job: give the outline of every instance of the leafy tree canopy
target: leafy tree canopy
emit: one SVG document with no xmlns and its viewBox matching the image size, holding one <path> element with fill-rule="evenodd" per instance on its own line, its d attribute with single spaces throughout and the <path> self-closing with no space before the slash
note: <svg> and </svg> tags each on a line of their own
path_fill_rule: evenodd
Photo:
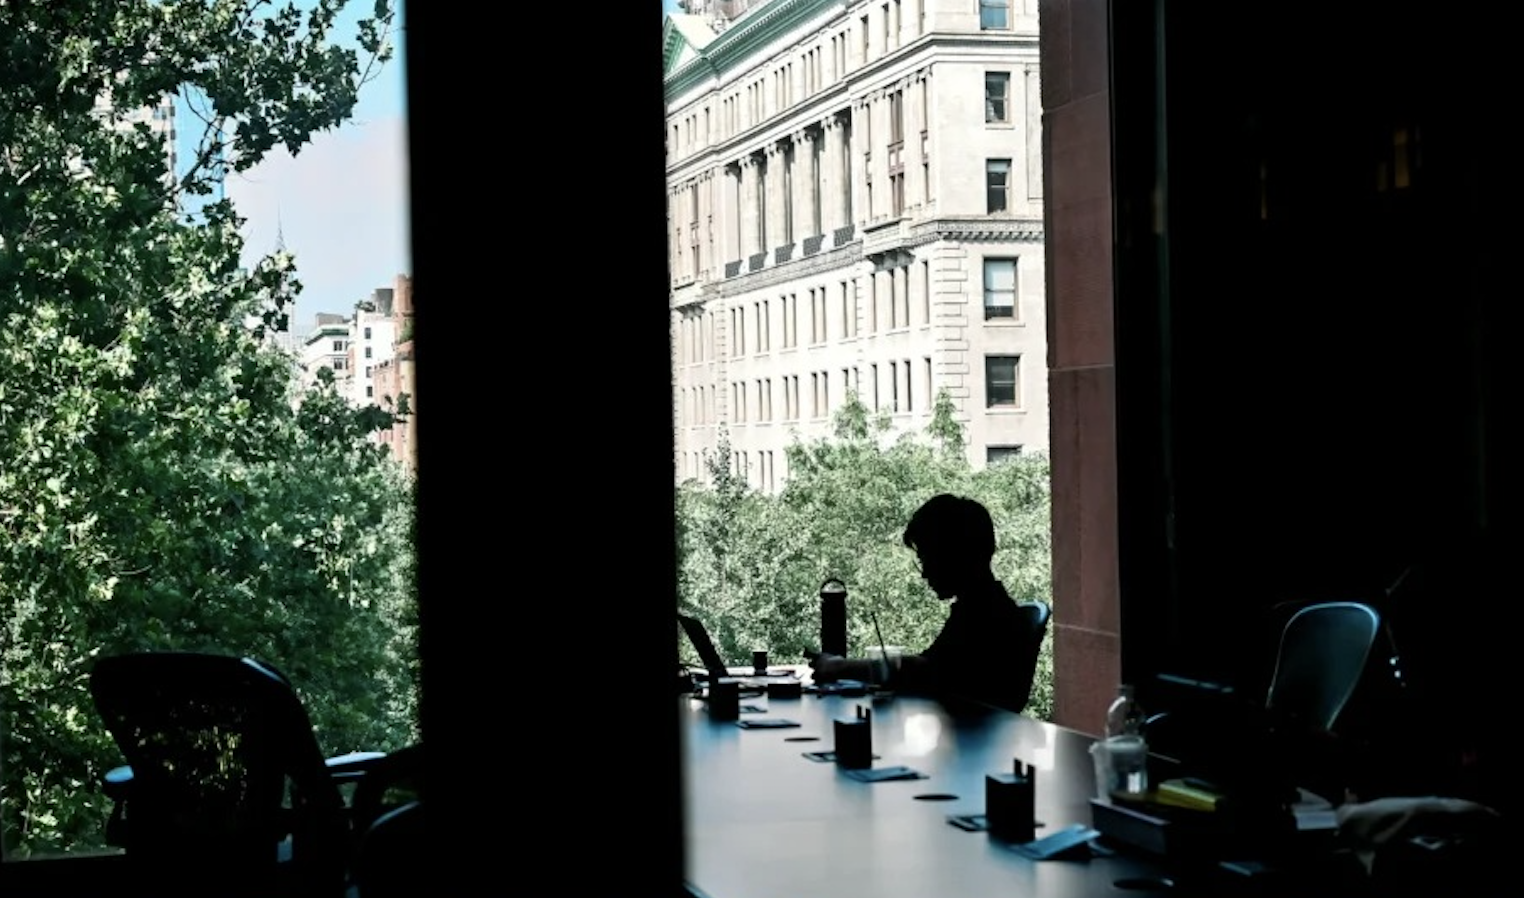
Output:
<svg viewBox="0 0 1524 898">
<path fill-rule="evenodd" d="M 0 237 L 0 737 L 3 741 L 3 838 L 11 853 L 98 845 L 106 807 L 97 785 L 104 770 L 120 761 L 85 691 L 91 660 L 102 653 L 171 648 L 260 655 L 285 670 L 302 691 L 325 749 L 392 747 L 413 737 L 409 483 L 369 437 L 389 416 L 349 405 L 328 382 L 304 398 L 293 394 L 290 360 L 265 341 L 267 329 L 282 327 L 300 286 L 292 256 L 277 252 L 245 271 L 239 217 L 230 201 L 209 202 L 194 216 L 178 212 L 180 200 L 209 196 L 227 171 L 246 171 L 278 147 L 296 155 L 316 134 L 347 122 L 369 71 L 388 60 L 393 11 L 378 1 L 353 47 L 334 42 L 339 0 L 280 4 L 254 0 L 58 0 L 0 4 Z M 174 94 L 201 96 L 198 149 L 183 172 L 169 173 L 163 140 L 128 115 Z"/>
</svg>

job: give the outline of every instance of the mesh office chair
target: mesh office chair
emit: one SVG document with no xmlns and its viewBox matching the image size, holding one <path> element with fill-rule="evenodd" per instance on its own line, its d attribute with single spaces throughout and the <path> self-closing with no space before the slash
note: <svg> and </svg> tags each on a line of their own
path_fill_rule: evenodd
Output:
<svg viewBox="0 0 1524 898">
<path fill-rule="evenodd" d="M 1152 752 L 1177 760 L 1186 772 L 1211 780 L 1252 800 L 1277 804 L 1303 786 L 1331 800 L 1339 794 L 1362 754 L 1362 737 L 1345 731 L 1348 721 L 1341 721 L 1374 664 L 1373 650 L 1383 630 L 1379 615 L 1367 604 L 1339 601 L 1279 606 L 1271 611 L 1271 621 L 1283 621 L 1273 645 L 1272 671 L 1261 701 L 1225 695 L 1187 710 L 1159 713 L 1148 719 L 1146 732 Z"/>
<path fill-rule="evenodd" d="M 339 898 L 352 846 L 341 781 L 362 776 L 367 765 L 386 756 L 366 752 L 330 761 L 321 754 L 310 720 L 289 681 L 274 667 L 253 659 L 205 654 L 164 652 L 103 657 L 96 662 L 89 681 L 95 706 L 128 763 L 107 773 L 105 791 L 115 801 L 107 841 L 126 849 L 133 882 L 124 884 L 124 893 L 213 896 L 295 895 L 305 898 Z"/>
<path fill-rule="evenodd" d="M 1314 732 L 1331 732 L 1364 676 L 1371 653 L 1381 632 L 1381 620 L 1372 607 L 1358 602 L 1328 602 L 1305 606 L 1291 615 L 1282 632 L 1266 700 L 1266 708 L 1274 717 L 1289 720 Z"/>
</svg>

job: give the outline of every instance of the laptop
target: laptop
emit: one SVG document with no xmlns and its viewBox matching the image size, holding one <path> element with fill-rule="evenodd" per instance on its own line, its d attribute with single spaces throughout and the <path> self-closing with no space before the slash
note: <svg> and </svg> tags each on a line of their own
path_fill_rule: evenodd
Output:
<svg viewBox="0 0 1524 898">
<path fill-rule="evenodd" d="M 679 613 L 678 619 L 689 640 L 697 652 L 705 670 L 704 676 L 710 681 L 720 678 L 735 678 L 760 683 L 770 681 L 795 679 L 796 674 L 786 669 L 768 669 L 766 676 L 758 677 L 751 667 L 735 668 L 735 673 L 725 664 L 704 624 L 695 617 Z"/>
</svg>

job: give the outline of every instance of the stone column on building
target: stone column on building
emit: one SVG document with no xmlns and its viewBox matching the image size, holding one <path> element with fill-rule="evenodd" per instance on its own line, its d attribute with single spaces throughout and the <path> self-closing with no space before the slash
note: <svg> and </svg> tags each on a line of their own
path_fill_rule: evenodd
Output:
<svg viewBox="0 0 1524 898">
<path fill-rule="evenodd" d="M 717 215 L 717 223 L 721 236 L 720 244 L 721 264 L 741 259 L 740 238 L 740 224 L 737 216 L 740 181 L 739 167 L 733 163 L 723 166 L 719 183 L 719 191 Z"/>
<path fill-rule="evenodd" d="M 740 159 L 740 208 L 739 212 L 740 230 L 740 257 L 744 259 L 761 251 L 761 227 L 759 203 L 759 173 L 758 158 L 754 155 L 749 155 Z"/>
<path fill-rule="evenodd" d="M 817 235 L 816 220 L 816 199 L 818 184 L 818 174 L 815 163 L 816 133 L 808 128 L 796 133 L 793 137 L 794 169 L 792 175 L 792 186 L 794 194 L 792 208 L 794 216 L 793 233 L 795 240 L 801 242 L 806 238 Z"/>
<path fill-rule="evenodd" d="M 822 123 L 822 150 L 820 178 L 821 218 L 823 232 L 827 234 L 844 225 L 846 218 L 843 200 L 843 173 L 842 158 L 844 133 L 840 116 L 832 115 Z"/>
<path fill-rule="evenodd" d="M 851 183 L 850 187 L 852 224 L 866 223 L 871 217 L 867 196 L 867 175 L 871 160 L 867 137 L 871 132 L 869 121 L 871 114 L 871 101 L 865 98 L 853 104 L 852 121 L 846 156 L 849 168 Z"/>
<path fill-rule="evenodd" d="M 904 139 L 903 162 L 905 169 L 905 206 L 916 207 L 923 205 L 923 198 L 929 195 L 925 190 L 927 174 L 924 163 L 922 132 L 928 131 L 928 112 L 923 106 L 922 97 L 926 97 L 929 103 L 929 71 L 921 71 L 911 78 L 906 87 L 907 94 L 906 107 L 909 113 Z"/>
<path fill-rule="evenodd" d="M 785 243 L 784 217 L 786 213 L 786 205 L 784 199 L 784 180 L 785 160 L 782 144 L 772 143 L 766 149 L 765 183 L 766 197 L 765 202 L 766 208 L 765 243 L 761 251 L 769 251 Z"/>
</svg>

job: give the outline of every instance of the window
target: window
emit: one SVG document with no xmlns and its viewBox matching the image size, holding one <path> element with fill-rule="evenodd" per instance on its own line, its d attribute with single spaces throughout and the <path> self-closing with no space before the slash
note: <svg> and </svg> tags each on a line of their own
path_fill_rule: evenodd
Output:
<svg viewBox="0 0 1524 898">
<path fill-rule="evenodd" d="M 341 352 L 345 351 L 346 347 L 345 341 L 341 340 L 335 340 L 333 343 L 333 352 Z"/>
<path fill-rule="evenodd" d="M 368 385 L 366 388 L 366 398 L 373 398 L 374 394 L 374 387 Z"/>
<path fill-rule="evenodd" d="M 913 381 L 911 363 L 909 359 L 905 359 L 902 364 L 902 370 L 904 381 L 904 409 L 907 413 L 913 411 Z"/>
<path fill-rule="evenodd" d="M 1008 30 L 1010 26 L 1009 18 L 1010 8 L 1010 0 L 979 0 L 980 20 L 980 30 Z"/>
<path fill-rule="evenodd" d="M 985 73 L 985 123 L 1009 123 L 1010 73 Z"/>
<path fill-rule="evenodd" d="M 1016 259 L 985 259 L 984 264 L 984 315 L 986 320 L 1001 318 L 1015 318 L 1016 266 Z"/>
<path fill-rule="evenodd" d="M 986 401 L 987 407 L 1019 407 L 1019 356 L 987 356 L 985 370 Z"/>
<path fill-rule="evenodd" d="M 372 328 L 366 326 L 363 330 L 364 339 L 368 341 L 372 339 Z"/>
<path fill-rule="evenodd" d="M 872 393 L 871 397 L 872 401 L 871 408 L 876 411 L 880 408 L 878 368 L 877 363 L 870 366 L 870 373 L 872 380 Z"/>
<path fill-rule="evenodd" d="M 856 282 L 842 281 L 841 285 L 842 289 L 842 318 L 843 322 L 842 333 L 843 337 L 855 337 L 858 332 L 858 312 L 856 294 Z"/>
<path fill-rule="evenodd" d="M 373 354 L 373 347 L 367 345 L 364 350 L 364 357 L 368 359 L 372 358 Z"/>
<path fill-rule="evenodd" d="M 986 454 L 987 465 L 993 465 L 1006 460 L 1018 457 L 1022 451 L 1022 445 L 992 445 L 987 447 Z"/>
<path fill-rule="evenodd" d="M 931 285 L 929 260 L 923 260 L 920 264 L 921 286 L 922 284 L 921 294 L 923 321 L 928 326 L 931 322 Z"/>
<path fill-rule="evenodd" d="M 863 15 L 860 19 L 861 51 L 861 63 L 866 64 L 869 58 L 869 16 Z"/>
<path fill-rule="evenodd" d="M 890 315 L 895 323 L 896 328 L 908 328 L 910 324 L 910 265 L 902 265 L 890 273 L 895 290 L 895 308 Z"/>
<path fill-rule="evenodd" d="M 1009 207 L 1009 178 L 1011 162 L 1009 159 L 993 159 L 986 162 L 987 212 L 993 214 L 1007 211 Z"/>
<path fill-rule="evenodd" d="M 891 410 L 896 412 L 900 411 L 899 376 L 899 367 L 897 362 L 891 361 L 889 364 L 890 384 L 891 388 L 890 393 L 890 398 Z"/>
</svg>

